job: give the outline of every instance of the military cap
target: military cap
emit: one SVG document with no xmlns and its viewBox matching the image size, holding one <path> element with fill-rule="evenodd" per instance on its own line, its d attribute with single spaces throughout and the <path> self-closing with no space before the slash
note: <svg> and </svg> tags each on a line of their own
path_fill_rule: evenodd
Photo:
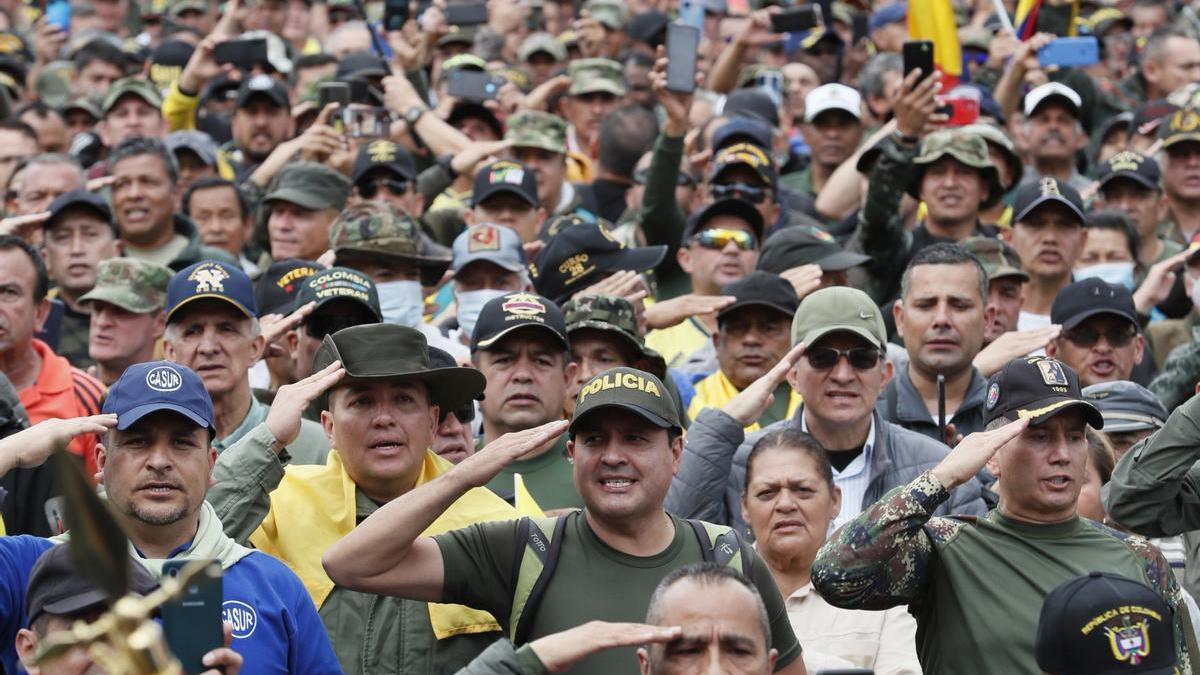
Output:
<svg viewBox="0 0 1200 675">
<path fill-rule="evenodd" d="M 1169 413 L 1155 394 L 1139 384 L 1130 381 L 1118 380 L 1091 385 L 1082 389 L 1083 396 L 1099 409 L 1104 419 L 1106 433 L 1117 433 L 1146 430 L 1155 430 L 1163 427 Z"/>
<path fill-rule="evenodd" d="M 336 387 L 359 381 L 406 379 L 417 379 L 428 387 L 430 405 L 435 405 L 444 411 L 454 411 L 470 403 L 483 393 L 485 382 L 484 375 L 474 368 L 457 367 L 431 368 L 426 338 L 420 331 L 410 327 L 387 323 L 376 323 L 349 327 L 325 336 L 314 357 L 313 372 L 317 372 L 339 360 L 347 375 Z"/>
<path fill-rule="evenodd" d="M 610 273 L 621 271 L 645 272 L 652 269 L 662 262 L 668 247 L 664 245 L 629 248 L 619 241 L 600 223 L 577 222 L 564 227 L 546 243 L 535 259 L 533 281 L 538 292 L 558 303 L 564 302 L 577 292 L 599 281 Z"/>
<path fill-rule="evenodd" d="M 816 264 L 824 271 L 842 271 L 870 262 L 871 256 L 845 251 L 827 231 L 818 227 L 799 225 L 784 228 L 769 236 L 762 246 L 760 255 L 756 266 L 758 270 L 779 274 L 787 270 L 801 265 Z"/>
<path fill-rule="evenodd" d="M 989 281 L 1005 277 L 1013 276 L 1018 277 L 1023 281 L 1028 281 L 1030 277 L 1023 270 L 1019 256 L 1013 247 L 1002 240 L 991 237 L 973 236 L 962 241 L 958 244 L 974 255 L 983 266 Z"/>
<path fill-rule="evenodd" d="M 1066 182 L 1050 176 L 1045 176 L 1036 181 L 1027 182 L 1018 189 L 1014 198 L 1012 223 L 1018 223 L 1030 216 L 1034 210 L 1048 203 L 1057 203 L 1067 208 L 1082 226 L 1085 220 L 1082 198 L 1076 189 Z"/>
<path fill-rule="evenodd" d="M 255 285 L 255 299 L 260 318 L 268 314 L 278 313 L 285 314 L 292 311 L 302 283 L 322 269 L 316 262 L 292 258 L 273 262 L 257 279 Z"/>
<path fill-rule="evenodd" d="M 265 98 L 276 106 L 290 111 L 290 101 L 287 88 L 274 77 L 264 74 L 259 74 L 248 78 L 239 86 L 236 98 L 236 107 L 240 109 L 246 107 L 253 98 L 258 97 Z"/>
<path fill-rule="evenodd" d="M 1099 167 L 1097 180 L 1101 191 L 1111 182 L 1120 179 L 1129 180 L 1145 188 L 1152 190 L 1160 190 L 1161 173 L 1158 164 L 1153 158 L 1134 151 L 1125 150 L 1117 153 L 1109 158 Z"/>
<path fill-rule="evenodd" d="M 257 314 L 253 283 L 245 272 L 238 266 L 215 260 L 204 260 L 182 269 L 173 276 L 167 286 L 166 318 L 169 323 L 174 314 L 184 306 L 197 300 L 206 299 L 217 299 L 227 302 L 248 317 L 255 318 Z"/>
<path fill-rule="evenodd" d="M 1090 29 L 1090 33 L 1102 40 L 1106 32 L 1113 26 L 1120 26 L 1127 31 L 1133 28 L 1133 20 L 1116 7 L 1104 7 L 1095 11 L 1088 17 L 1086 22 Z"/>
<path fill-rule="evenodd" d="M 472 207 L 477 206 L 496 194 L 509 193 L 516 195 L 535 208 L 540 205 L 534 172 L 518 162 L 507 160 L 501 160 L 485 167 L 476 173 L 471 201 Z"/>
<path fill-rule="evenodd" d="M 595 19 L 606 28 L 612 30 L 621 30 L 629 19 L 629 11 L 623 2 L 616 0 L 588 0 L 583 7 Z"/>
<path fill-rule="evenodd" d="M 962 127 L 964 132 L 977 134 L 983 138 L 989 145 L 998 148 L 1005 159 L 1005 163 L 1009 170 L 1010 177 L 1008 185 L 1003 186 L 1007 189 L 1020 184 L 1024 171 L 1024 164 L 1022 159 L 1008 135 L 995 124 L 987 121 L 980 121 L 974 124 Z"/>
<path fill-rule="evenodd" d="M 352 267 L 351 259 L 366 257 L 414 264 L 419 268 L 422 285 L 434 286 L 451 263 L 452 257 L 448 249 L 434 242 L 422 232 L 419 224 L 406 212 L 381 202 L 371 201 L 358 203 L 343 210 L 331 226 L 330 239 L 336 257 L 335 264 Z"/>
<path fill-rule="evenodd" d="M 660 378 L 666 376 L 666 362 L 660 354 L 647 346 L 638 326 L 635 307 L 627 300 L 617 296 L 598 295 L 574 298 L 565 303 L 562 308 L 568 337 L 576 330 L 585 329 L 592 329 L 617 335 L 632 346 L 636 352 L 650 361 L 653 365 L 651 372 Z"/>
<path fill-rule="evenodd" d="M 117 80 L 110 86 L 104 98 L 101 108 L 102 116 L 106 116 L 119 101 L 127 95 L 136 96 L 157 110 L 162 107 L 162 96 L 152 83 L 139 77 L 128 77 Z"/>
<path fill-rule="evenodd" d="M 485 261 L 498 266 L 510 272 L 518 272 L 527 268 L 528 262 L 519 235 L 512 228 L 490 223 L 483 223 L 469 227 L 456 237 L 452 246 L 452 270 L 457 273 L 468 265 L 478 261 Z"/>
<path fill-rule="evenodd" d="M 537 148 L 565 155 L 567 151 L 566 139 L 567 131 L 567 124 L 561 117 L 544 112 L 527 110 L 516 113 L 507 119 L 508 128 L 505 137 L 515 147 L 528 147 Z"/>
<path fill-rule="evenodd" d="M 751 143 L 738 143 L 720 149 L 713 158 L 710 179 L 710 183 L 716 183 L 728 169 L 737 166 L 746 166 L 752 169 L 761 180 L 764 186 L 774 188 L 777 181 L 777 170 L 773 160 L 762 147 Z"/>
<path fill-rule="evenodd" d="M 174 273 L 169 268 L 135 258 L 119 257 L 102 260 L 97 267 L 95 284 L 91 290 L 78 299 L 81 304 L 96 301 L 106 302 L 131 312 L 142 314 L 161 311 L 165 305 L 168 285 Z"/>
<path fill-rule="evenodd" d="M 625 96 L 627 92 L 623 69 L 620 63 L 607 58 L 589 58 L 572 61 L 568 68 L 568 73 L 571 83 L 567 93 L 570 97 L 599 92 L 605 92 L 618 97 Z"/>
<path fill-rule="evenodd" d="M 945 129 L 930 133 L 921 144 L 920 153 L 913 161 L 912 176 L 907 187 L 908 193 L 915 198 L 920 199 L 919 191 L 925 170 L 932 164 L 944 157 L 948 156 L 969 167 L 979 170 L 982 174 L 988 190 L 988 195 L 980 207 L 987 208 L 997 203 L 1004 195 L 1005 190 L 1000 182 L 999 173 L 989 157 L 986 141 L 980 135 L 959 129 Z"/>
<path fill-rule="evenodd" d="M 205 132 L 194 130 L 182 130 L 169 133 L 164 139 L 164 144 L 171 153 L 175 154 L 182 150 L 190 151 L 203 161 L 206 166 L 217 167 L 219 150 L 215 141 Z"/>
<path fill-rule="evenodd" d="M 382 320 L 382 314 L 377 290 L 372 280 L 356 270 L 343 267 L 331 267 L 307 277 L 300 283 L 300 287 L 295 296 L 295 308 L 299 308 L 311 302 L 316 303 L 311 318 L 318 314 L 322 307 L 339 300 L 346 300 L 354 302 L 367 310 L 375 322 Z"/>
<path fill-rule="evenodd" d="M 1160 135 L 1164 149 L 1179 143 L 1190 142 L 1200 142 L 1200 111 L 1193 109 L 1185 108 L 1176 111 L 1169 118 L 1167 122 L 1160 127 Z"/>
<path fill-rule="evenodd" d="M 481 310 L 472 335 L 470 347 L 471 352 L 488 349 L 501 339 L 513 331 L 524 328 L 536 328 L 548 332 L 565 349 L 569 348 L 564 317 L 558 305 L 547 298 L 530 292 L 520 291 L 506 294 L 488 301 Z"/>
<path fill-rule="evenodd" d="M 559 40 L 549 33 L 541 32 L 532 34 L 523 41 L 518 52 L 518 60 L 525 63 L 534 53 L 546 53 L 557 62 L 561 63 L 567 60 L 568 56 L 566 48 Z"/>
<path fill-rule="evenodd" d="M 451 25 L 445 34 L 439 38 L 436 43 L 436 47 L 443 47 L 454 44 L 474 45 L 478 31 L 476 27 L 463 25 Z"/>
<path fill-rule="evenodd" d="M 791 330 L 793 346 L 801 342 L 810 347 L 827 335 L 838 332 L 847 332 L 857 335 L 881 350 L 886 349 L 887 333 L 879 308 L 869 296 L 859 289 L 848 287 L 829 287 L 812 292 L 801 301 L 794 317 Z"/>
<path fill-rule="evenodd" d="M 664 429 L 672 429 L 679 433 L 682 428 L 676 407 L 661 380 L 650 373 L 627 367 L 618 367 L 606 371 L 595 376 L 581 387 L 568 432 L 573 435 L 579 430 L 581 422 L 590 414 L 601 409 L 616 408 L 631 412 Z"/>
<path fill-rule="evenodd" d="M 287 164 L 280 172 L 273 189 L 263 198 L 264 204 L 276 201 L 286 201 L 310 210 L 331 209 L 340 211 L 344 208 L 351 189 L 351 183 L 345 176 L 321 164 L 305 161 Z"/>
<path fill-rule="evenodd" d="M 351 180 L 356 184 L 370 172 L 378 170 L 387 172 L 409 181 L 414 180 L 417 176 L 416 166 L 412 155 L 405 148 L 390 140 L 384 139 L 376 139 L 360 148 L 357 154 L 351 173 Z"/>
<path fill-rule="evenodd" d="M 1036 425 L 1066 410 L 1077 408 L 1083 412 L 1087 423 L 1097 430 L 1105 425 L 1102 415 L 1093 404 L 1082 397 L 1077 374 L 1071 367 L 1053 358 L 1042 356 L 1014 358 L 990 377 L 985 405 L 985 425 L 1000 417 L 1014 420 L 1030 418 L 1032 424 Z"/>
<path fill-rule="evenodd" d="M 192 11 L 202 13 L 206 13 L 211 5 L 205 0 L 177 0 L 169 7 L 168 12 L 171 17 L 178 17 L 186 12 Z"/>
<path fill-rule="evenodd" d="M 63 105 L 61 111 L 64 115 L 69 112 L 77 110 L 85 112 L 94 120 L 98 120 L 102 117 L 100 109 L 95 101 L 86 97 L 77 97 L 70 100 Z"/>
</svg>

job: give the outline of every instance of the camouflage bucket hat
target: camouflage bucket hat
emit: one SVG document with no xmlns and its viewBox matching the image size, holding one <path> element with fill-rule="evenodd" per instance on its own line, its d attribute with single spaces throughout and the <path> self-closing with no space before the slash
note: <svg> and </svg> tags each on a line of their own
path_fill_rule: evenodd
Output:
<svg viewBox="0 0 1200 675">
<path fill-rule="evenodd" d="M 126 77 L 115 82 L 111 85 L 104 98 L 101 108 L 102 115 L 107 115 L 120 99 L 127 95 L 134 95 L 141 99 L 154 108 L 160 109 L 162 105 L 162 96 L 152 83 L 147 80 L 136 77 Z"/>
<path fill-rule="evenodd" d="M 623 69 L 619 63 L 610 59 L 602 58 L 589 58 L 573 61 L 568 68 L 568 73 L 571 83 L 567 93 L 570 97 L 599 92 L 606 92 L 618 97 L 626 96 L 627 91 Z"/>
<path fill-rule="evenodd" d="M 1027 282 L 1030 278 L 1023 270 L 1019 256 L 1012 246 L 1000 239 L 990 237 L 976 236 L 962 240 L 959 245 L 977 257 L 983 266 L 989 281 L 1005 277 L 1016 277 Z"/>
<path fill-rule="evenodd" d="M 651 361 L 651 373 L 661 378 L 665 377 L 666 365 L 664 358 L 656 351 L 646 346 L 637 324 L 635 308 L 626 299 L 613 296 L 587 296 L 572 299 L 562 306 L 568 337 L 573 331 L 587 328 L 616 334 L 633 345 L 637 352 Z"/>
<path fill-rule="evenodd" d="M 508 126 L 505 140 L 511 141 L 513 146 L 538 148 L 561 154 L 567 154 L 566 141 L 567 126 L 564 120 L 556 115 L 535 111 L 522 111 L 508 118 L 507 122 Z"/>
<path fill-rule="evenodd" d="M 335 265 L 354 267 L 346 261 L 357 256 L 383 259 L 414 264 L 419 268 L 422 285 L 432 286 L 438 282 L 452 261 L 450 251 L 434 242 L 422 232 L 419 225 L 408 213 L 377 202 L 365 202 L 349 207 L 341 212 L 331 227 L 330 240 L 336 256 Z"/>
<path fill-rule="evenodd" d="M 609 30 L 621 30 L 629 20 L 630 14 L 624 3 L 613 0 L 591 0 L 584 5 L 583 9 L 587 10 L 599 23 Z"/>
<path fill-rule="evenodd" d="M 991 161 L 985 139 L 976 133 L 966 132 L 960 129 L 938 130 L 927 136 L 922 142 L 919 155 L 913 160 L 913 170 L 911 179 L 907 187 L 907 192 L 916 199 L 920 199 L 919 192 L 924 173 L 928 166 L 948 155 L 966 166 L 980 170 L 983 175 L 988 195 L 979 208 L 989 208 L 998 202 L 1003 196 L 1005 191 L 1000 182 L 998 170 Z"/>
<path fill-rule="evenodd" d="M 99 301 L 106 302 L 130 312 L 143 314 L 161 311 L 165 305 L 168 285 L 175 272 L 166 267 L 134 258 L 108 258 L 99 264 L 96 271 L 96 281 L 93 289 L 80 298 L 80 303 Z"/>
</svg>

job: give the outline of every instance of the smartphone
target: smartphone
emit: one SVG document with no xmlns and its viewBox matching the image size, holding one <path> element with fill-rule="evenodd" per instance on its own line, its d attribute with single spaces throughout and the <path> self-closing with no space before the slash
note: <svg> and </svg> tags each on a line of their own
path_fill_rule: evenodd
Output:
<svg viewBox="0 0 1200 675">
<path fill-rule="evenodd" d="M 494 100 L 497 96 L 499 88 L 505 83 L 504 79 L 485 72 L 466 70 L 460 70 L 451 71 L 447 84 L 447 91 L 450 96 L 466 101 L 477 103 L 481 103 L 488 100 Z"/>
<path fill-rule="evenodd" d="M 705 0 L 680 0 L 679 19 L 680 23 L 696 28 L 698 30 L 703 30 L 705 10 Z"/>
<path fill-rule="evenodd" d="M 907 41 L 903 44 L 902 51 L 904 74 L 906 78 L 913 70 L 920 69 L 922 74 L 921 80 L 930 75 L 934 72 L 934 42 L 927 40 L 917 40 L 913 41 Z"/>
<path fill-rule="evenodd" d="M 266 39 L 230 40 L 219 43 L 213 48 L 213 57 L 218 64 L 230 64 L 247 69 L 259 64 L 268 63 Z"/>
<path fill-rule="evenodd" d="M 445 19 L 448 25 L 464 26 L 469 25 L 480 25 L 488 22 L 488 13 L 486 3 L 454 3 L 446 5 L 444 11 Z"/>
<path fill-rule="evenodd" d="M 807 31 L 821 24 L 820 6 L 814 4 L 790 9 L 770 15 L 771 31 L 775 33 L 791 33 Z"/>
<path fill-rule="evenodd" d="M 383 107 L 353 104 L 344 110 L 343 117 L 345 128 L 350 136 L 357 139 L 390 138 L 391 112 Z"/>
<path fill-rule="evenodd" d="M 321 109 L 332 103 L 344 106 L 350 104 L 350 85 L 344 82 L 323 82 L 318 87 L 318 104 Z"/>
<path fill-rule="evenodd" d="M 57 27 L 65 33 L 69 33 L 72 14 L 72 10 L 70 0 L 53 0 L 47 3 L 45 10 L 45 16 L 48 24 Z"/>
<path fill-rule="evenodd" d="M 1080 67 L 1094 64 L 1099 61 L 1099 46 L 1097 40 L 1092 36 L 1084 37 L 1062 37 L 1053 39 L 1044 47 L 1038 51 L 1038 60 L 1040 66 Z"/>
<path fill-rule="evenodd" d="M 385 0 L 383 23 L 385 31 L 392 32 L 402 30 L 404 25 L 409 19 L 409 0 Z"/>
<path fill-rule="evenodd" d="M 666 90 L 680 93 L 692 93 L 696 88 L 697 61 L 700 44 L 700 30 L 693 26 L 677 23 L 668 24 L 666 39 L 666 53 L 668 58 Z"/>
<path fill-rule="evenodd" d="M 223 645 L 223 595 L 222 572 L 219 562 L 211 561 L 205 571 L 192 577 L 180 595 L 162 605 L 161 612 L 164 635 L 170 650 L 180 662 L 186 675 L 198 675 L 206 670 L 201 661 L 204 654 Z M 182 569 L 196 561 L 192 560 L 169 560 L 163 563 L 164 576 L 178 577 Z"/>
<path fill-rule="evenodd" d="M 869 13 L 859 11 L 852 14 L 852 44 L 857 44 L 861 41 L 869 36 Z"/>
</svg>

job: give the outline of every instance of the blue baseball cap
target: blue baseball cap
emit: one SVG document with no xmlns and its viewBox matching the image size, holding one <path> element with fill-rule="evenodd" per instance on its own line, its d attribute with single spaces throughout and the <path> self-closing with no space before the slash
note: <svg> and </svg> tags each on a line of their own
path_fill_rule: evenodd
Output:
<svg viewBox="0 0 1200 675">
<path fill-rule="evenodd" d="M 898 3 L 882 7 L 870 15 L 868 22 L 868 28 L 869 32 L 873 32 L 885 26 L 906 20 L 908 8 L 906 3 Z"/>
<path fill-rule="evenodd" d="M 528 262 L 519 235 L 509 227 L 490 223 L 483 223 L 471 227 L 459 234 L 455 239 L 452 246 L 453 258 L 451 269 L 456 273 L 469 264 L 480 260 L 490 262 L 510 272 L 517 272 L 527 267 Z"/>
<path fill-rule="evenodd" d="M 237 266 L 214 260 L 206 260 L 194 264 L 176 273 L 167 286 L 166 321 L 170 321 L 173 314 L 189 302 L 207 298 L 223 300 L 231 304 L 247 316 L 253 318 L 257 312 L 253 282 L 245 272 Z"/>
<path fill-rule="evenodd" d="M 102 408 L 102 413 L 117 415 L 117 430 L 125 430 L 147 415 L 162 410 L 166 410 L 178 413 L 200 426 L 215 430 L 212 400 L 199 376 L 193 371 L 185 366 L 167 361 L 153 361 L 130 365 L 109 390 Z"/>
</svg>

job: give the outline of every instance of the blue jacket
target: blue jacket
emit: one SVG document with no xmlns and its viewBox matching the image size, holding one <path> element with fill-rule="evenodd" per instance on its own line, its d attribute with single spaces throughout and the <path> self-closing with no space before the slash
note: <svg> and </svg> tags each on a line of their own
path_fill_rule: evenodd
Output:
<svg viewBox="0 0 1200 675">
<path fill-rule="evenodd" d="M 232 648 L 244 657 L 242 672 L 258 674 L 283 673 L 342 673 L 325 629 L 307 592 L 297 577 L 278 560 L 259 552 L 253 552 L 225 570 L 223 581 L 223 619 L 234 626 Z M 50 540 L 28 536 L 0 537 L 0 661 L 8 673 L 18 672 L 14 641 L 17 631 L 28 624 L 23 607 L 30 572 L 37 558 L 53 544 Z"/>
</svg>

